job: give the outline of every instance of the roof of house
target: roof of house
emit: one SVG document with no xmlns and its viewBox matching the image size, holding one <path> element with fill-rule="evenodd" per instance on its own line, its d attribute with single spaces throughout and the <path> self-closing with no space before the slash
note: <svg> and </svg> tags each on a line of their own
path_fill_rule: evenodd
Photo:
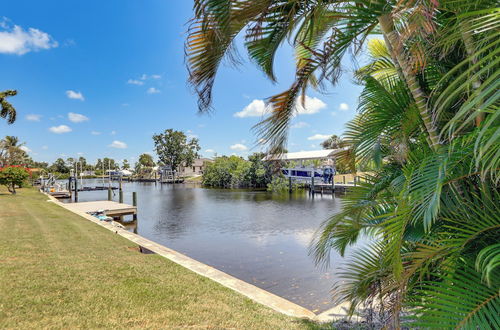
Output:
<svg viewBox="0 0 500 330">
<path fill-rule="evenodd" d="M 193 166 L 201 166 L 206 162 L 213 162 L 213 160 L 208 158 L 197 158 L 199 159 L 195 159 L 193 163 Z"/>
<path fill-rule="evenodd" d="M 305 151 L 297 152 L 285 153 L 278 155 L 271 155 L 265 156 L 263 160 L 302 160 L 323 159 L 332 158 L 336 154 L 344 149 L 325 149 L 323 150 Z"/>
</svg>

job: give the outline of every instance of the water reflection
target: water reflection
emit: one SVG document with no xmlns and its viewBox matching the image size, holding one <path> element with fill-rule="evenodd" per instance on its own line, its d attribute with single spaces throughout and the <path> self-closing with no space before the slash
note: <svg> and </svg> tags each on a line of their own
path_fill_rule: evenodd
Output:
<svg viewBox="0 0 500 330">
<path fill-rule="evenodd" d="M 329 195 L 317 196 L 313 199 L 306 193 L 282 194 L 274 194 L 264 191 L 206 189 L 190 185 L 163 185 L 151 183 L 124 183 L 124 202 L 132 204 L 131 193 L 135 190 L 138 194 L 138 222 L 136 231 L 141 235 L 258 286 L 313 310 L 322 311 L 332 306 L 330 291 L 335 278 L 334 269 L 326 270 L 318 269 L 306 251 L 312 236 L 322 221 L 340 210 L 340 200 Z M 107 192 L 80 192 L 79 201 L 107 199 Z M 338 256 L 333 255 L 331 264 L 335 266 L 340 260 Z M 130 230 L 134 230 L 134 224 L 130 224 Z"/>
</svg>

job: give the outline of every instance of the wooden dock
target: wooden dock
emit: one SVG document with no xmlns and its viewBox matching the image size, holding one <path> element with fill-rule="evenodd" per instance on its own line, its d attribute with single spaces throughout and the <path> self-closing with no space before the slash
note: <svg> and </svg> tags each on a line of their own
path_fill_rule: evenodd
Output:
<svg viewBox="0 0 500 330">
<path fill-rule="evenodd" d="M 71 193 L 67 190 L 63 190 L 61 191 L 53 191 L 49 192 L 50 195 L 56 198 L 69 198 L 71 197 Z"/>
<path fill-rule="evenodd" d="M 69 210 L 87 213 L 91 213 L 99 211 L 103 211 L 107 216 L 114 217 L 118 217 L 126 215 L 133 215 L 137 214 L 137 207 L 128 204 L 120 203 L 112 201 L 95 201 L 91 202 L 66 203 L 65 205 Z"/>
<path fill-rule="evenodd" d="M 310 192 L 311 193 L 324 195 L 322 194 L 332 194 L 332 192 L 339 192 L 343 193 L 347 191 L 351 188 L 356 186 L 355 184 L 351 184 L 335 183 L 334 187 L 331 183 L 326 183 L 320 182 L 322 183 L 316 183 L 312 187 L 310 183 L 307 186 Z"/>
</svg>

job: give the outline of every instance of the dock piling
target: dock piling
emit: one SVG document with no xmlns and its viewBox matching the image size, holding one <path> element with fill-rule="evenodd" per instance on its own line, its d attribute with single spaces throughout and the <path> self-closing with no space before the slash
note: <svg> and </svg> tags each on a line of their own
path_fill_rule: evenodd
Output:
<svg viewBox="0 0 500 330">
<path fill-rule="evenodd" d="M 123 190 L 120 189 L 119 192 L 119 203 L 123 203 Z"/>
<path fill-rule="evenodd" d="M 334 196 L 335 190 L 335 176 L 332 176 L 331 181 L 332 196 Z"/>
<path fill-rule="evenodd" d="M 108 201 L 111 201 L 112 199 L 112 192 L 111 187 L 108 187 Z"/>
<path fill-rule="evenodd" d="M 74 201 L 77 202 L 78 202 L 78 180 L 76 176 L 74 178 Z"/>
<path fill-rule="evenodd" d="M 133 192 L 132 195 L 133 206 L 137 207 L 137 193 L 135 192 Z M 137 215 L 136 213 L 133 215 L 133 219 L 134 221 L 137 220 Z"/>
</svg>

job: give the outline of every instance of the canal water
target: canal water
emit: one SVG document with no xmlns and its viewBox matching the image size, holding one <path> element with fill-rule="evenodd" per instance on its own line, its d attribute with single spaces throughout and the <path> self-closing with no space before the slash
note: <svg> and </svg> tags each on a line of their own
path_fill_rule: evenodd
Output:
<svg viewBox="0 0 500 330">
<path fill-rule="evenodd" d="M 316 312 L 320 312 L 333 307 L 332 298 L 330 291 L 335 279 L 335 270 L 342 261 L 338 255 L 332 255 L 329 270 L 316 267 L 312 258 L 308 253 L 308 247 L 314 233 L 325 219 L 340 211 L 340 198 L 329 195 L 310 197 L 306 192 L 290 194 L 275 194 L 264 191 L 209 189 L 190 184 L 157 184 L 153 183 L 123 182 L 124 203 L 132 204 L 132 192 L 136 190 L 138 198 L 138 221 L 136 230 L 138 234 L 182 253 Z M 107 191 L 79 192 L 79 201 L 107 200 Z M 98 180 L 85 180 L 84 186 L 95 186 Z M 118 190 L 114 190 L 114 200 L 118 202 Z"/>
</svg>

